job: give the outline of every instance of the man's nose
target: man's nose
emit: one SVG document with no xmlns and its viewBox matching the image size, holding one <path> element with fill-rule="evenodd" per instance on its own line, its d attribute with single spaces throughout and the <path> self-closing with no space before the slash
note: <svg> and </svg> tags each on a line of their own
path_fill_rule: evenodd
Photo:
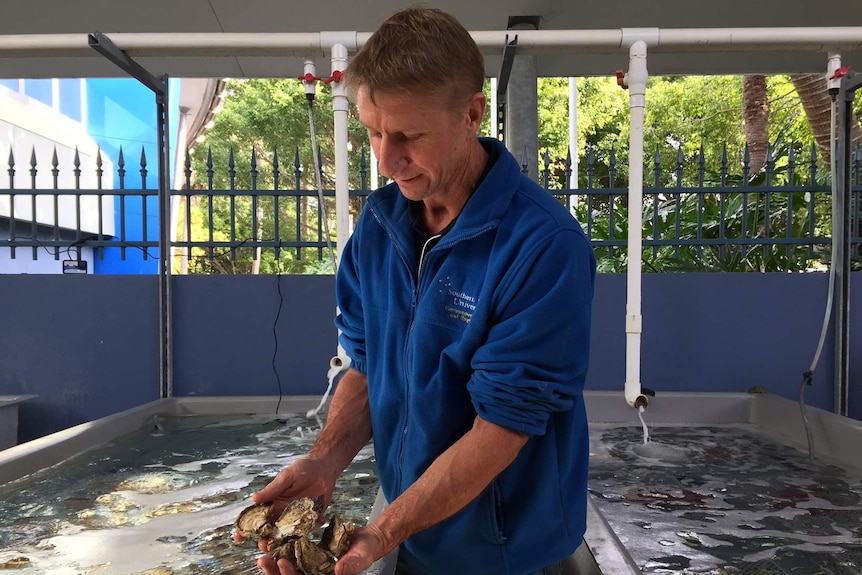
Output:
<svg viewBox="0 0 862 575">
<path fill-rule="evenodd" d="M 406 167 L 409 162 L 403 145 L 391 138 L 384 136 L 380 138 L 376 152 L 380 173 L 387 177 L 394 177 L 402 170 Z"/>
</svg>

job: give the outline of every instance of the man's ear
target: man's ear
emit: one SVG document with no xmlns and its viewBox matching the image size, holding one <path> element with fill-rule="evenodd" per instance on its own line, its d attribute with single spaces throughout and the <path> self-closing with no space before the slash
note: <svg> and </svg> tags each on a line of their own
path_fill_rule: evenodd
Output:
<svg viewBox="0 0 862 575">
<path fill-rule="evenodd" d="M 486 98 L 483 92 L 475 92 L 470 98 L 468 105 L 468 117 L 470 127 L 477 133 L 479 131 L 486 107 Z"/>
</svg>

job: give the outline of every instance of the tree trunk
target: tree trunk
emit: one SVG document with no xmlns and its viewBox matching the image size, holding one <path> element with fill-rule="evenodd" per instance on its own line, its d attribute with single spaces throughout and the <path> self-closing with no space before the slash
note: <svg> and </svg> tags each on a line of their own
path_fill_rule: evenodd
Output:
<svg viewBox="0 0 862 575">
<path fill-rule="evenodd" d="M 750 156 L 749 174 L 755 174 L 765 165 L 768 146 L 768 127 L 769 105 L 767 94 L 766 76 L 761 75 L 745 75 L 743 81 L 743 97 L 745 134 Z"/>
<path fill-rule="evenodd" d="M 830 142 L 832 101 L 828 91 L 827 82 L 823 74 L 795 74 L 790 76 L 801 102 L 814 136 L 820 156 L 824 159 L 826 165 L 830 165 L 831 159 Z M 862 130 L 855 118 L 851 118 L 851 150 L 855 150 L 862 142 Z"/>
</svg>

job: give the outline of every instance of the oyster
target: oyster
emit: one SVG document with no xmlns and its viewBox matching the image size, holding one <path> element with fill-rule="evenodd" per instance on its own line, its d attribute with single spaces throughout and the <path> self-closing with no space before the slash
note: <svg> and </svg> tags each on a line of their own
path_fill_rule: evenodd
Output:
<svg viewBox="0 0 862 575">
<path fill-rule="evenodd" d="M 273 526 L 269 519 L 269 515 L 272 507 L 272 503 L 265 503 L 263 504 L 256 504 L 246 508 L 240 513 L 236 523 L 237 530 L 242 537 L 247 538 L 269 538 L 273 531 Z"/>
<path fill-rule="evenodd" d="M 296 568 L 306 575 L 328 575 L 334 571 L 336 560 L 333 556 L 316 544 L 312 543 L 307 537 L 302 537 L 297 542 L 294 551 L 296 559 Z"/>
<path fill-rule="evenodd" d="M 344 521 L 336 514 L 331 518 L 329 523 L 321 536 L 320 546 L 335 557 L 339 557 L 346 552 L 349 546 L 349 540 L 354 528 L 353 522 Z"/>
<path fill-rule="evenodd" d="M 272 538 L 277 542 L 281 542 L 289 538 L 305 536 L 315 529 L 321 508 L 316 501 L 309 498 L 300 498 L 290 503 L 275 523 L 272 533 Z"/>
</svg>

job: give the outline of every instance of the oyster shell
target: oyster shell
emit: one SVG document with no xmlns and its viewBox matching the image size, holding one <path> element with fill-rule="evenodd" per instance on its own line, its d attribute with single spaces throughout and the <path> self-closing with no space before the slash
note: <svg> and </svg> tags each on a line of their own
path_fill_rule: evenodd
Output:
<svg viewBox="0 0 862 575">
<path fill-rule="evenodd" d="M 322 535 L 319 545 L 335 557 L 339 557 L 345 553 L 349 546 L 349 541 L 354 528 L 353 522 L 343 521 L 338 514 L 332 516 L 327 526 Z"/>
<path fill-rule="evenodd" d="M 306 575 L 326 575 L 333 573 L 336 562 L 334 557 L 316 544 L 312 543 L 307 537 L 302 537 L 297 542 L 294 549 L 296 560 L 296 568 Z"/>
<path fill-rule="evenodd" d="M 240 513 L 236 523 L 237 530 L 242 537 L 247 538 L 269 538 L 273 531 L 273 526 L 269 519 L 269 515 L 272 507 L 271 503 L 265 503 L 263 504 L 256 504 L 246 508 Z"/>
<path fill-rule="evenodd" d="M 291 502 L 285 509 L 275 523 L 272 533 L 272 537 L 275 541 L 280 542 L 293 537 L 300 537 L 306 535 L 315 529 L 320 511 L 320 507 L 315 500 L 308 498 L 301 498 Z"/>
<path fill-rule="evenodd" d="M 276 562 L 283 558 L 288 560 L 296 570 L 305 575 L 328 575 L 333 573 L 336 561 L 334 557 L 318 545 L 309 540 L 307 536 L 289 540 L 269 553 Z"/>
</svg>

